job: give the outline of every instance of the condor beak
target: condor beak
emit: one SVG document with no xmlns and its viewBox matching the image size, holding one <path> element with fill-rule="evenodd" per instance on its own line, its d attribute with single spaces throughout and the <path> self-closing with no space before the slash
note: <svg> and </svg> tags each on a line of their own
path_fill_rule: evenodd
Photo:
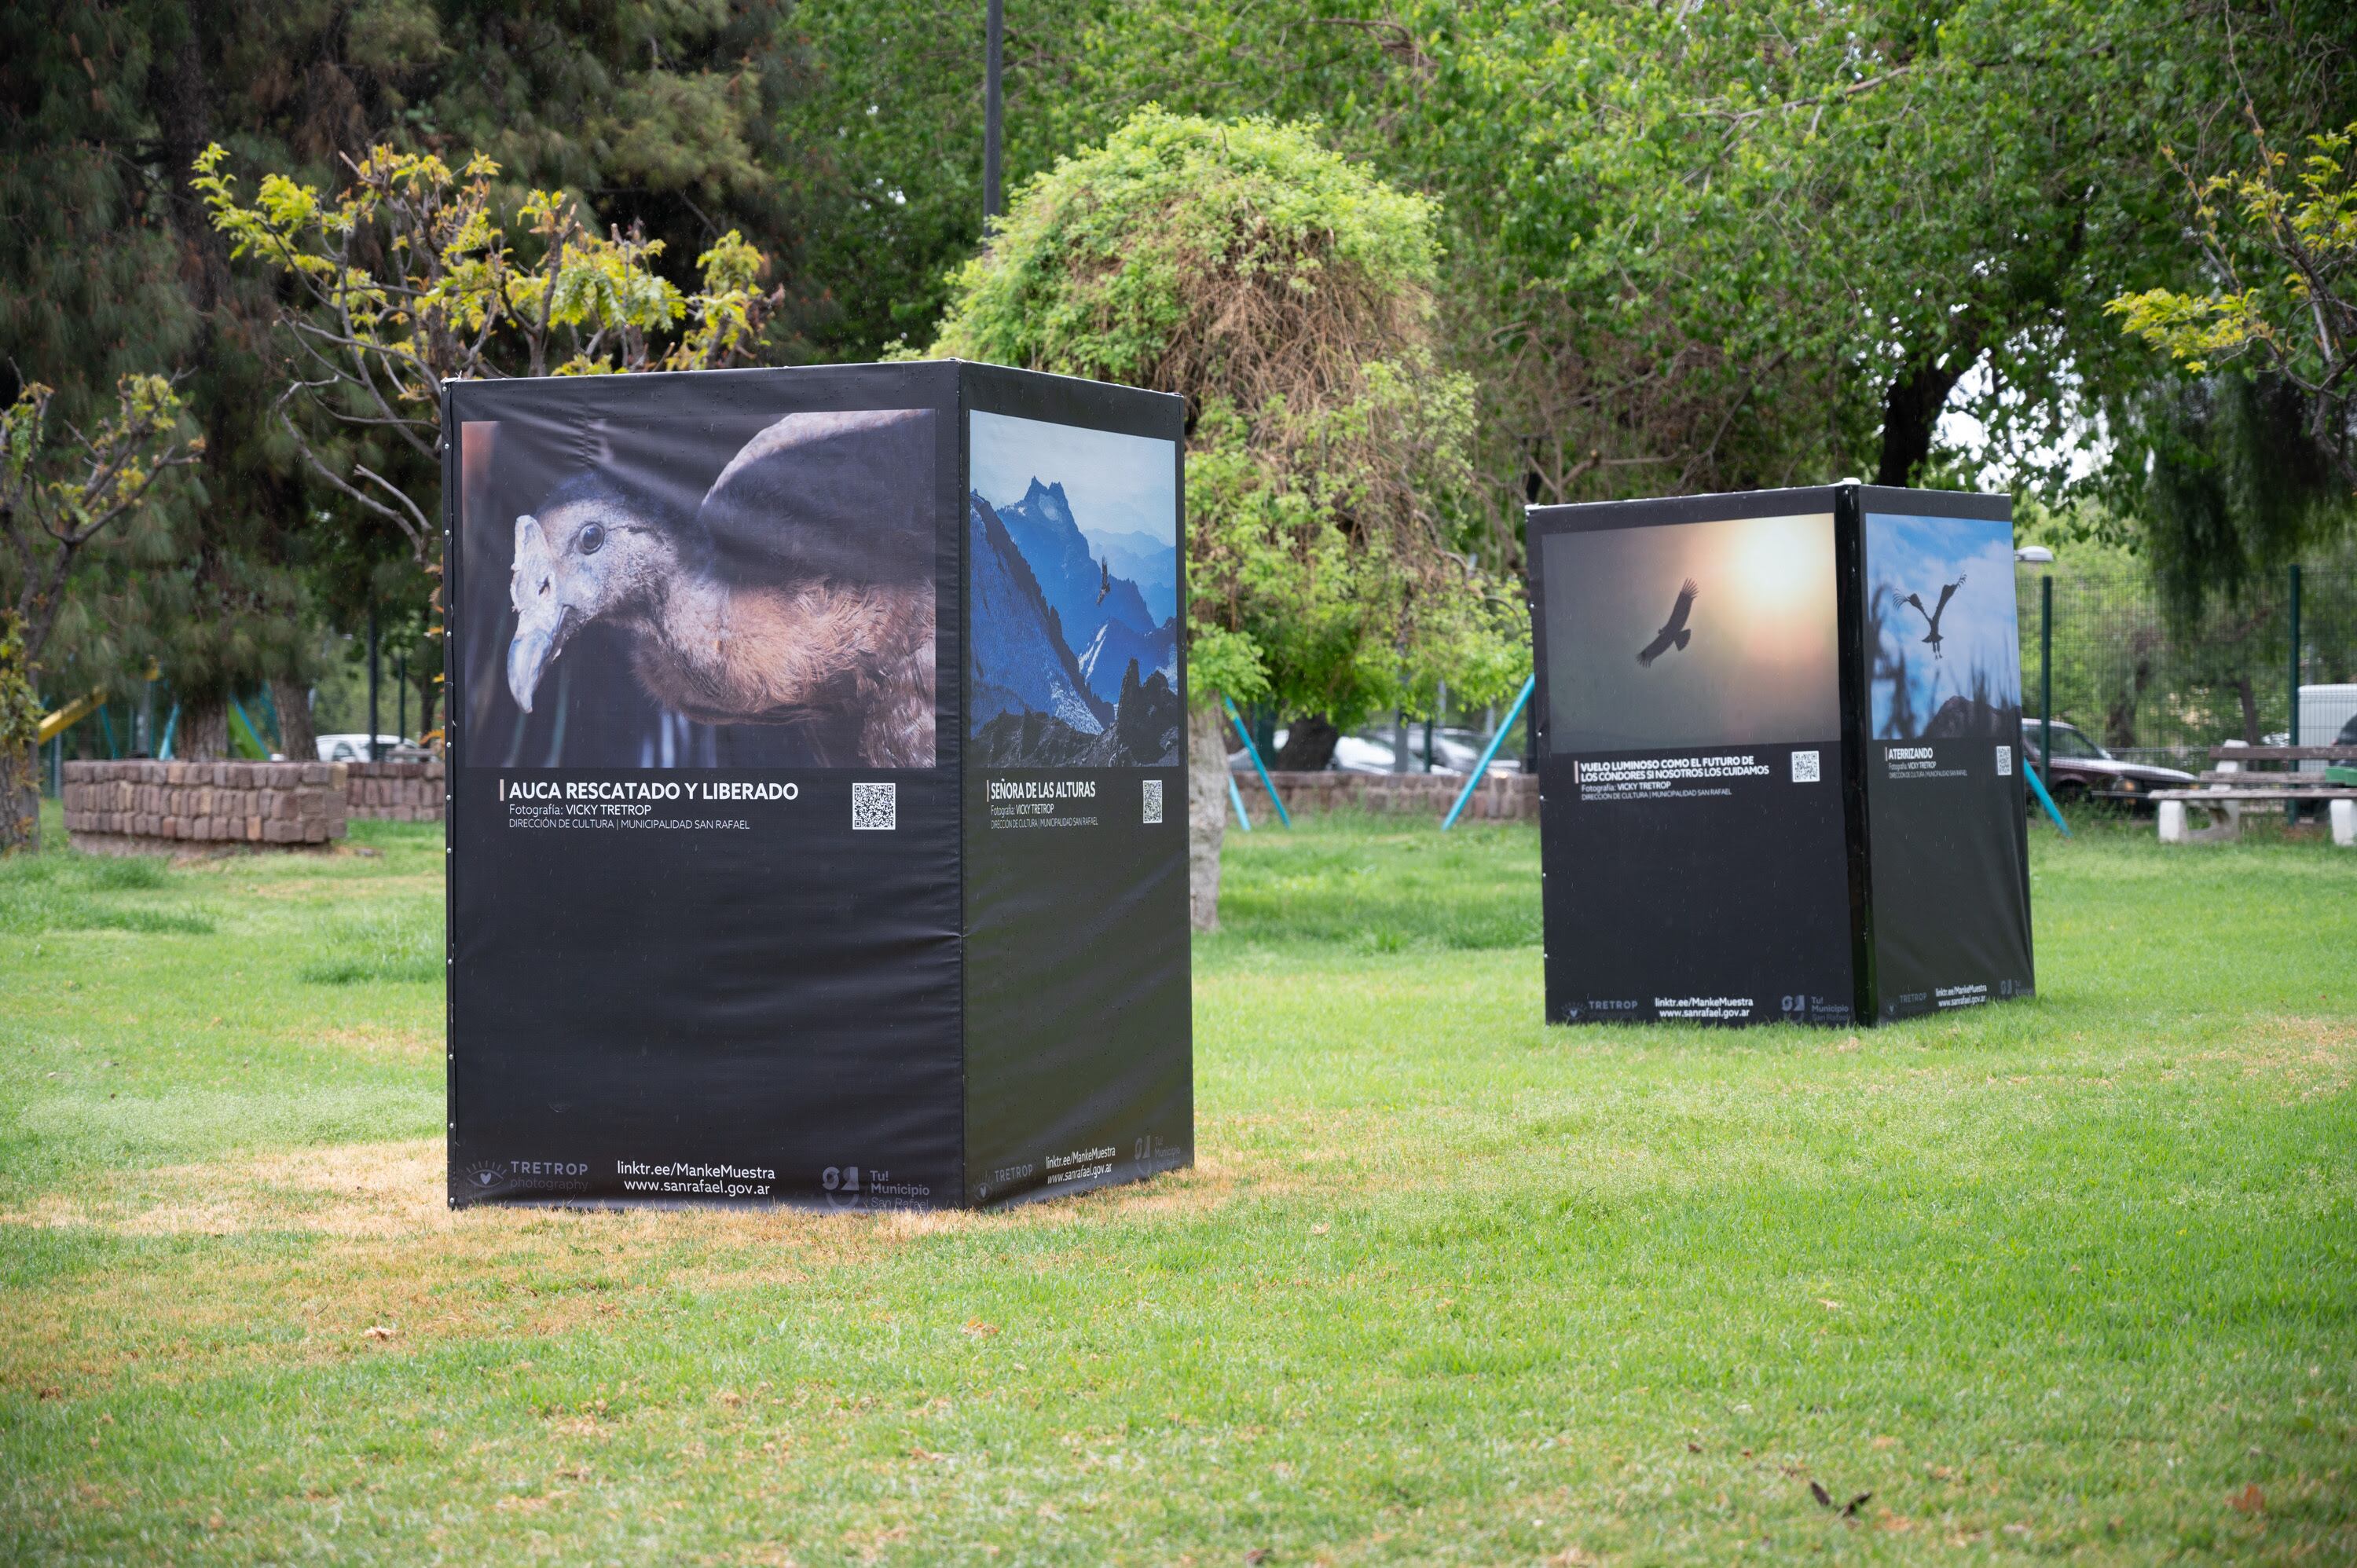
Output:
<svg viewBox="0 0 2357 1568">
<path fill-rule="evenodd" d="M 536 690 L 547 665 L 556 658 L 583 618 L 578 610 L 561 602 L 554 586 L 554 554 L 544 532 L 535 519 L 526 514 L 517 519 L 514 560 L 511 583 L 511 599 L 517 615 L 516 628 L 508 652 L 507 670 L 510 689 L 520 708 L 531 713 Z"/>
</svg>

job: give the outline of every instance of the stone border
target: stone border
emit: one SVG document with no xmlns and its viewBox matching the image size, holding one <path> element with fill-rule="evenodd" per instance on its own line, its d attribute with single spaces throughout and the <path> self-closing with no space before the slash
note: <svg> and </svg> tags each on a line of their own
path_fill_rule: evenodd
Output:
<svg viewBox="0 0 2357 1568">
<path fill-rule="evenodd" d="M 347 771 L 347 813 L 351 818 L 438 823 L 444 820 L 446 799 L 446 764 L 438 757 L 421 761 L 352 762 L 343 765 Z"/>
<path fill-rule="evenodd" d="M 346 836 L 346 765 L 312 762 L 182 762 L 137 760 L 70 761 L 63 765 L 64 824 L 74 848 L 99 854 L 187 853 L 237 848 L 319 847 Z"/>
<path fill-rule="evenodd" d="M 1270 777 L 1289 813 L 1318 812 L 1346 808 L 1444 817 L 1464 786 L 1463 776 L 1448 774 L 1370 774 L 1337 771 L 1310 772 L 1275 771 Z M 1536 821 L 1539 815 L 1537 779 L 1531 775 L 1491 773 L 1485 777 L 1459 820 Z M 1266 812 L 1267 798 L 1256 776 L 1248 769 L 1235 775 L 1237 785 L 1256 824 Z"/>
</svg>

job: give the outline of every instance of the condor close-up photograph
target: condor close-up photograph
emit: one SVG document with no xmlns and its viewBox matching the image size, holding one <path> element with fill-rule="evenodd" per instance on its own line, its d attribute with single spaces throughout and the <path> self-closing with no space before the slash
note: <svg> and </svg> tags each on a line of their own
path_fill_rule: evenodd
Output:
<svg viewBox="0 0 2357 1568">
<path fill-rule="evenodd" d="M 2357 0 L 0 0 L 0 1566 L 568 1563 L 731 1568 L 1550 1568 L 2357 1564 Z"/>
<path fill-rule="evenodd" d="M 463 421 L 457 433 L 464 537 L 461 598 L 473 766 L 647 768 L 832 767 L 930 768 L 935 760 L 936 416 L 932 410 L 813 411 L 709 419 L 566 417 L 561 402 L 545 417 Z"/>
</svg>

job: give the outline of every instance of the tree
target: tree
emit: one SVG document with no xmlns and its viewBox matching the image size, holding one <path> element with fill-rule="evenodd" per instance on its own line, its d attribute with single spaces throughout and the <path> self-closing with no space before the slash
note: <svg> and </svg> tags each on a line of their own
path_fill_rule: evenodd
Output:
<svg viewBox="0 0 2357 1568">
<path fill-rule="evenodd" d="M 0 589 L 6 592 L 6 609 L 0 616 L 0 854 L 34 846 L 38 829 L 37 771 L 33 744 L 38 714 L 38 688 L 46 652 L 78 579 L 97 551 L 145 512 L 159 483 L 169 471 L 196 465 L 203 454 L 203 438 L 185 434 L 180 403 L 169 381 L 153 375 L 123 379 L 113 414 L 88 431 L 66 424 L 60 439 L 50 433 L 51 388 L 32 382 L 0 417 L 0 540 L 8 553 L 0 564 Z"/>
<path fill-rule="evenodd" d="M 1265 698 L 1346 725 L 1394 703 L 1422 711 L 1440 680 L 1472 703 L 1506 690 L 1528 665 L 1522 606 L 1469 561 L 1471 386 L 1437 365 L 1430 340 L 1437 260 L 1432 204 L 1390 188 L 1320 145 L 1308 128 L 1259 120 L 1222 123 L 1146 109 L 1106 139 L 1028 182 L 983 254 L 959 272 L 934 353 L 1111 380 L 1184 395 L 1189 400 L 1188 575 L 1195 822 L 1211 852 L 1198 851 L 1193 908 L 1198 926 L 1216 925 L 1216 849 L 1225 812 L 1220 697 Z"/>
<path fill-rule="evenodd" d="M 310 620 L 369 600 L 364 585 L 411 551 L 398 530 L 315 480 L 277 419 L 272 325 L 280 278 L 236 268 L 190 179 L 196 157 L 215 140 L 234 149 L 237 163 L 328 186 L 378 142 L 421 153 L 479 147 L 510 171 L 500 197 L 511 203 L 529 186 L 565 191 L 597 233 L 615 224 L 666 245 L 656 269 L 685 290 L 693 260 L 735 228 L 771 257 L 791 252 L 792 167 L 803 151 L 778 118 L 801 75 L 783 0 L 648 7 L 622 1 L 465 8 L 383 0 L 326 5 L 228 7 L 213 0 L 162 0 L 133 5 L 66 0 L 0 14 L 0 402 L 28 379 L 57 387 L 57 414 L 96 419 L 116 376 L 169 363 L 190 368 L 178 389 L 208 443 L 204 466 L 151 510 L 161 544 L 135 584 L 153 613 L 83 623 L 104 634 L 81 646 L 70 617 L 50 662 L 144 669 L 153 658 L 183 705 L 183 739 L 219 730 L 227 693 L 270 683 L 283 718 L 304 710 L 305 661 L 320 641 Z M 773 315 L 774 352 L 800 353 L 791 308 Z M 386 573 L 419 596 L 390 615 L 426 607 L 416 573 Z"/>
<path fill-rule="evenodd" d="M 2253 129 L 2262 153 L 2257 166 L 2196 180 L 2188 173 L 2198 243 L 2213 284 L 2203 295 L 2160 287 L 2120 295 L 2108 304 L 2126 329 L 2197 375 L 2225 366 L 2244 367 L 2298 397 L 2300 430 L 2347 490 L 2357 491 L 2357 123 L 2309 137 L 2309 150 L 2288 186 L 2285 179 L 2290 156 L 2273 147 L 2254 115 Z M 2162 154 L 2183 174 L 2172 149 Z"/>
<path fill-rule="evenodd" d="M 2313 136 L 2296 174 L 2245 104 L 2259 156 L 2255 166 L 2197 178 L 2170 147 L 2161 155 L 2185 183 L 2206 288 L 2155 288 L 2118 295 L 2109 305 L 2125 332 L 2160 351 L 2186 374 L 2156 383 L 2126 406 L 2126 431 L 2142 469 L 2129 479 L 2145 515 L 2147 553 L 2173 618 L 2190 626 L 2214 595 L 2239 603 L 2261 576 L 2348 532 L 2357 518 L 2357 124 Z"/>
<path fill-rule="evenodd" d="M 282 407 L 281 424 L 317 476 L 350 503 L 396 528 L 422 564 L 437 561 L 441 393 L 448 380 L 716 368 L 744 357 L 774 298 L 754 291 L 763 259 L 732 230 L 699 258 L 705 287 L 690 296 L 652 270 L 663 246 L 635 230 L 599 237 L 582 221 L 577 203 L 555 191 L 532 191 L 507 215 L 531 236 L 532 252 L 519 261 L 492 188 L 499 166 L 479 153 L 456 174 L 438 156 L 377 147 L 351 166 L 352 183 L 333 200 L 282 174 L 264 175 L 253 205 L 242 204 L 223 167 L 228 151 L 214 144 L 197 159 L 195 185 L 236 258 L 255 257 L 293 281 L 296 295 L 276 322 L 291 347 L 291 375 L 281 402 L 307 404 L 319 419 L 301 422 Z M 373 454 L 376 443 L 406 458 L 400 473 Z M 313 438 L 307 423 L 339 430 L 345 439 Z M 680 341 L 661 354 L 655 341 L 676 331 Z"/>
</svg>

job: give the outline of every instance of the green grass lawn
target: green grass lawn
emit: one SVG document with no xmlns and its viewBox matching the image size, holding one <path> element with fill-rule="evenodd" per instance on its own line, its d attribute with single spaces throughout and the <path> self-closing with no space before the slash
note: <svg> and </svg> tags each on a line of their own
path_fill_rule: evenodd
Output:
<svg viewBox="0 0 2357 1568">
<path fill-rule="evenodd" d="M 1867 1033 L 1541 1026 L 1535 837 L 1527 828 L 1334 822 L 1230 838 L 1225 932 L 1196 948 L 1199 1166 L 1146 1185 L 1006 1215 L 574 1214 L 442 1207 L 438 835 L 361 823 L 344 854 L 161 866 L 52 854 L 0 865 L 0 1557 L 16 1561 L 1333 1563 L 2024 1559 L 2352 1562 L 2357 1543 L 2357 856 L 2309 841 L 2159 849 L 2148 827 L 2034 835 L 2039 999 Z"/>
</svg>

